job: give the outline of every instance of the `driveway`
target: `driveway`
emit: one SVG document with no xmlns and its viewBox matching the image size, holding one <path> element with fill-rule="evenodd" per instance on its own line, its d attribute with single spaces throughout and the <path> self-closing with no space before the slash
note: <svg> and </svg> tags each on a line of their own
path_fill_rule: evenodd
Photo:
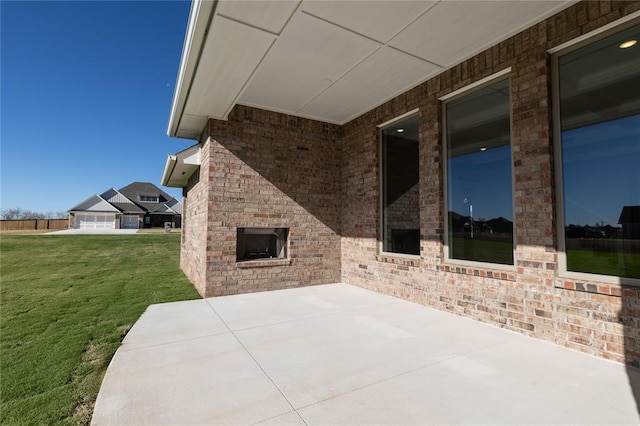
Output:
<svg viewBox="0 0 640 426">
<path fill-rule="evenodd" d="M 387 425 L 424 424 L 640 424 L 640 418 L 629 382 L 640 382 L 639 372 L 619 365 L 478 322 L 349 285 L 337 284 L 231 296 L 150 306 L 129 332 L 108 368 L 95 407 L 92 425 L 136 424 L 245 424 L 283 425 L 372 424 Z"/>
<path fill-rule="evenodd" d="M 56 231 L 47 233 L 41 235 L 75 235 L 79 234 L 94 235 L 119 235 L 136 234 L 138 231 L 138 229 L 65 229 L 67 230 Z"/>
</svg>

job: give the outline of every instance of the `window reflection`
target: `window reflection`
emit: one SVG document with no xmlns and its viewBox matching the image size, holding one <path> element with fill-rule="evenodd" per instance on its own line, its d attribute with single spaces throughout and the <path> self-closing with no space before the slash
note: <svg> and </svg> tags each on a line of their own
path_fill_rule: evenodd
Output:
<svg viewBox="0 0 640 426">
<path fill-rule="evenodd" d="M 509 88 L 509 80 L 503 80 L 446 103 L 447 177 L 448 244 L 449 258 L 503 264 L 513 264 L 513 220 Z"/>
<path fill-rule="evenodd" d="M 626 40 L 640 37 L 640 26 L 636 26 L 564 55 L 558 58 L 560 101 L 562 164 L 566 263 L 569 271 L 633 278 L 640 278 L 640 52 L 636 46 L 621 50 L 620 45 Z"/>
<path fill-rule="evenodd" d="M 420 236 L 419 193 L 418 183 L 419 179 L 418 115 L 397 122 L 382 130 L 382 250 L 386 252 L 419 255 Z"/>
</svg>

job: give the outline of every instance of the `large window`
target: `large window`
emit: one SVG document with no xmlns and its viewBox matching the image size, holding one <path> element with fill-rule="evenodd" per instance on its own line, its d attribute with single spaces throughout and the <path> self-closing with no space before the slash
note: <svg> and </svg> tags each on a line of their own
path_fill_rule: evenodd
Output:
<svg viewBox="0 0 640 426">
<path fill-rule="evenodd" d="M 382 129 L 382 251 L 387 252 L 415 255 L 419 255 L 420 249 L 419 168 L 418 116 L 414 115 L 398 121 Z"/>
<path fill-rule="evenodd" d="M 474 91 L 452 99 L 445 104 L 446 140 L 446 182 L 447 240 L 448 258 L 452 259 L 513 265 L 513 218 L 511 150 L 509 81 L 505 79 L 484 86 Z"/>
<path fill-rule="evenodd" d="M 640 279 L 640 24 L 555 57 L 558 75 L 559 115 L 556 120 L 560 138 L 564 240 L 565 265 L 567 271 Z"/>
</svg>

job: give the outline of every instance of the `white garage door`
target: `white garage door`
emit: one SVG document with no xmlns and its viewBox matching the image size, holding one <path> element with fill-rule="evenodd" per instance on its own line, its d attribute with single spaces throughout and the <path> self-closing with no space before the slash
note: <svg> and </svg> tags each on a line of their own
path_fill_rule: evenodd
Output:
<svg viewBox="0 0 640 426">
<path fill-rule="evenodd" d="M 138 229 L 139 227 L 139 223 L 138 216 L 132 215 L 125 215 L 122 217 L 122 221 L 121 228 L 126 229 Z"/>
<path fill-rule="evenodd" d="M 115 229 L 115 214 L 76 214 L 75 228 L 84 229 Z"/>
</svg>

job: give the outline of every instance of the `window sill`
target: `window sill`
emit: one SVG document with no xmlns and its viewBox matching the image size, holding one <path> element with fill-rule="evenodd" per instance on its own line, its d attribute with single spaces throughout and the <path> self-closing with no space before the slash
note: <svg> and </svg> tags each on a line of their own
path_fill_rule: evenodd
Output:
<svg viewBox="0 0 640 426">
<path fill-rule="evenodd" d="M 577 273 L 565 273 L 556 278 L 554 286 L 560 289 L 604 295 L 607 296 L 622 297 L 626 289 L 635 289 L 640 287 L 640 279 L 616 277 Z"/>
<path fill-rule="evenodd" d="M 412 255 L 397 253 L 383 252 L 376 255 L 376 261 L 380 262 L 396 264 L 397 265 L 408 266 L 415 267 L 420 266 L 421 261 L 421 257 L 418 255 Z"/>
<path fill-rule="evenodd" d="M 440 265 L 439 268 L 440 272 L 454 273 L 479 277 L 511 281 L 515 282 L 517 280 L 515 267 L 512 267 L 508 265 L 504 265 L 504 268 L 498 267 L 492 268 L 482 265 L 458 264 L 448 264 L 444 265 Z"/>
<path fill-rule="evenodd" d="M 238 262 L 236 262 L 236 266 L 238 269 L 261 268 L 265 267 L 286 266 L 291 266 L 291 259 L 267 259 L 265 260 L 253 260 Z"/>
</svg>

